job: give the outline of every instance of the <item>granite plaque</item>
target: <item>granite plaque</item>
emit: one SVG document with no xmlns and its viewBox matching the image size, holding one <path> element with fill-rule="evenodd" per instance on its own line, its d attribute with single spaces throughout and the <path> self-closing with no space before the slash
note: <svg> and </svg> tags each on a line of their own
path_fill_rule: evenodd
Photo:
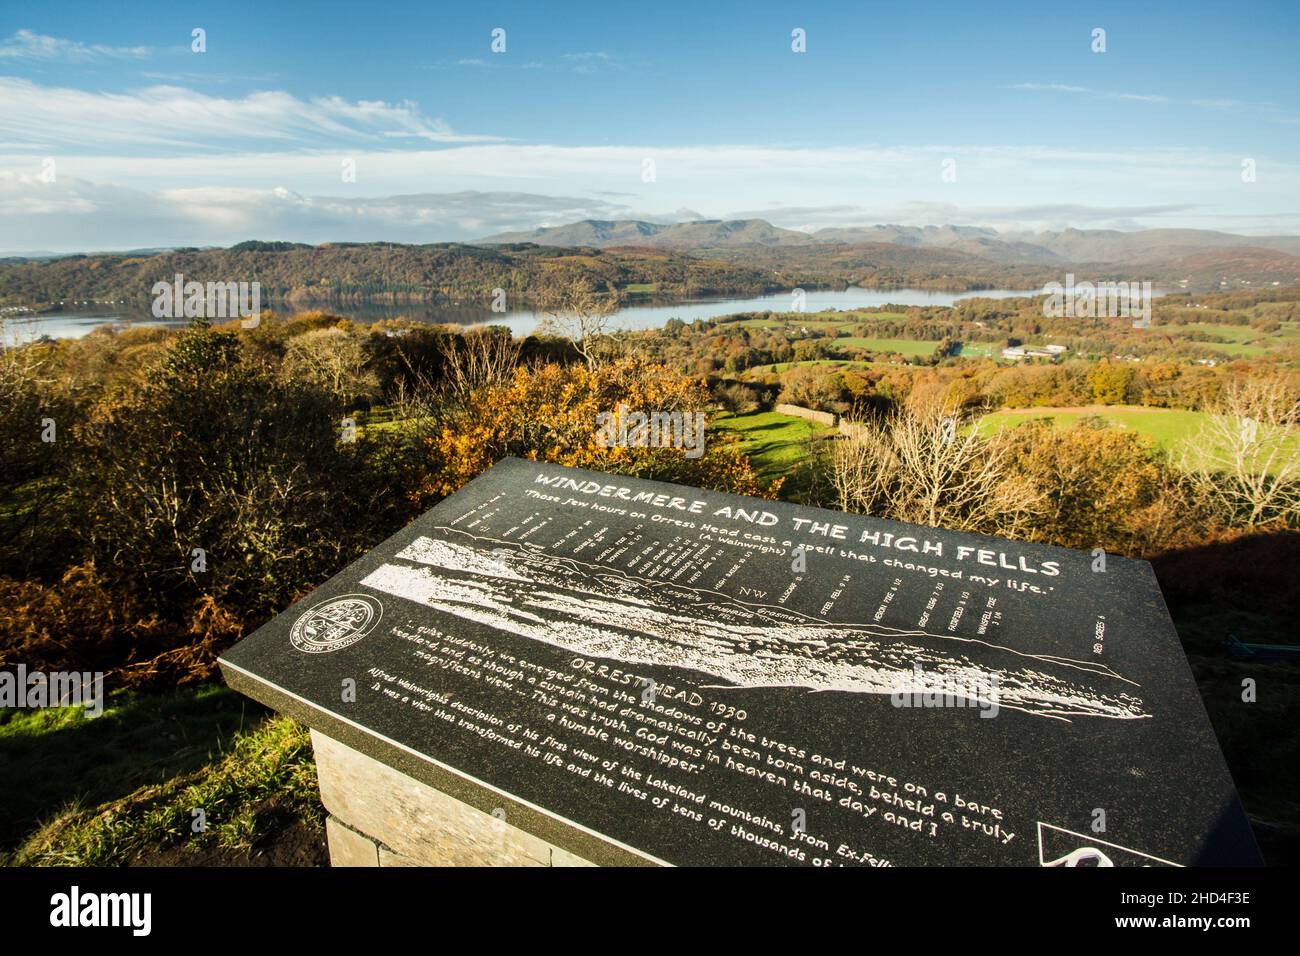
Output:
<svg viewBox="0 0 1300 956">
<path fill-rule="evenodd" d="M 1016 542 L 509 458 L 493 468 L 230 650 L 221 662 L 230 685 L 416 777 L 595 862 L 693 864 L 1135 866 L 1259 863 L 1256 846 L 1151 569 L 1146 562 Z"/>
</svg>

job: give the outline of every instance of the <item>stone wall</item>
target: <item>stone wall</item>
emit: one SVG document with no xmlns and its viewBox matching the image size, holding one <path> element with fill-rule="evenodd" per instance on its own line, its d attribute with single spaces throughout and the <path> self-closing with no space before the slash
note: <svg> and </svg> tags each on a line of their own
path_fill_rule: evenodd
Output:
<svg viewBox="0 0 1300 956">
<path fill-rule="evenodd" d="M 322 802 L 328 812 L 326 830 L 332 866 L 590 866 L 594 864 L 510 824 L 503 809 L 499 815 L 486 813 L 431 787 L 314 729 L 312 738 Z"/>
<path fill-rule="evenodd" d="M 836 416 L 832 413 L 823 412 L 799 406 L 787 404 L 778 404 L 773 408 L 776 412 L 787 415 L 795 416 L 831 427 L 836 425 Z"/>
</svg>

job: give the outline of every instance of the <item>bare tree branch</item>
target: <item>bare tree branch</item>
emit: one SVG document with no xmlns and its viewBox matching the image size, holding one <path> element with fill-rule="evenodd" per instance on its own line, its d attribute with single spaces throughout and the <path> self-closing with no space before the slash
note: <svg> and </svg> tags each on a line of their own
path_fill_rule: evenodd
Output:
<svg viewBox="0 0 1300 956">
<path fill-rule="evenodd" d="M 599 365 L 604 354 L 605 336 L 612 328 L 611 320 L 619 305 L 617 292 L 598 292 L 591 283 L 579 276 L 548 277 L 546 288 L 535 298 L 543 314 L 542 331 L 570 338 L 591 369 Z"/>
<path fill-rule="evenodd" d="M 1293 523 L 1300 515 L 1300 393 L 1280 377 L 1257 377 L 1230 383 L 1200 432 L 1184 446 L 1182 462 L 1194 486 L 1224 522 L 1252 527 L 1280 518 Z"/>
</svg>

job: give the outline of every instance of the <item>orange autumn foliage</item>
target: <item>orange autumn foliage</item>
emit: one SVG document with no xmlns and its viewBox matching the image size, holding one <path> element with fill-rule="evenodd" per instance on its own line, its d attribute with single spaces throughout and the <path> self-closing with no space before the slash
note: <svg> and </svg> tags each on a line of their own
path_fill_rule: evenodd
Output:
<svg viewBox="0 0 1300 956">
<path fill-rule="evenodd" d="M 668 368 L 631 358 L 595 368 L 553 365 L 518 368 L 509 384 L 481 388 L 425 442 L 436 466 L 417 493 L 423 498 L 448 496 L 501 459 L 510 456 L 587 469 L 679 483 L 745 495 L 774 498 L 781 482 L 764 486 L 734 440 L 710 433 L 701 456 L 691 459 L 681 447 L 606 447 L 601 440 L 601 413 L 614 413 L 621 404 L 631 411 L 701 413 L 709 406 L 708 392 L 703 382 Z"/>
</svg>

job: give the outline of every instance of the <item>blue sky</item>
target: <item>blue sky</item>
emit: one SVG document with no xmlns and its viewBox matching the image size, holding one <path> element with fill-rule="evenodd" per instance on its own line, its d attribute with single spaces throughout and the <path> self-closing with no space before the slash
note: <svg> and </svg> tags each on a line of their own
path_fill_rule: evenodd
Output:
<svg viewBox="0 0 1300 956">
<path fill-rule="evenodd" d="M 881 223 L 989 225 L 1008 232 L 1064 228 L 1198 227 L 1250 233 L 1300 233 L 1299 3 L 1070 4 L 924 3 L 723 4 L 151 3 L 56 3 L 5 7 L 0 14 L 0 252 L 228 243 L 246 239 L 443 241 L 582 218 L 759 216 L 800 229 Z M 207 52 L 191 52 L 192 29 L 206 30 Z M 791 51 L 793 29 L 806 30 L 806 53 Z M 505 53 L 490 49 L 495 28 L 505 29 Z M 1104 54 L 1091 50 L 1097 27 L 1106 30 Z M 1255 181 L 1242 182 L 1244 160 L 1253 160 Z"/>
</svg>

